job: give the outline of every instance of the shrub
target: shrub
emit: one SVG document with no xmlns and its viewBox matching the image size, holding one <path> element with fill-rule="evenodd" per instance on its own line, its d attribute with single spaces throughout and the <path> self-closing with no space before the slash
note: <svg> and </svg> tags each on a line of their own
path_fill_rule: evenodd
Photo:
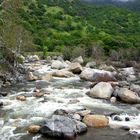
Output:
<svg viewBox="0 0 140 140">
<path fill-rule="evenodd" d="M 70 60 L 72 57 L 72 49 L 69 47 L 64 47 L 63 56 L 65 60 Z"/>
<path fill-rule="evenodd" d="M 72 58 L 75 58 L 80 56 L 85 57 L 85 49 L 81 47 L 75 47 L 72 51 Z"/>
<path fill-rule="evenodd" d="M 96 58 L 94 59 L 99 59 L 104 58 L 105 54 L 104 50 L 100 45 L 96 44 L 95 43 L 92 47 L 91 53 L 91 57 Z"/>
<path fill-rule="evenodd" d="M 110 53 L 110 59 L 114 61 L 118 61 L 120 57 L 118 52 L 115 50 L 111 50 Z"/>
</svg>

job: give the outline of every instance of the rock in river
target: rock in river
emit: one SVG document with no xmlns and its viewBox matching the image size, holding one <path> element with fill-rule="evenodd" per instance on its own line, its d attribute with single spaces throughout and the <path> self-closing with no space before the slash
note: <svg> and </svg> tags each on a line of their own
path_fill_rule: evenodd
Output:
<svg viewBox="0 0 140 140">
<path fill-rule="evenodd" d="M 32 134 L 37 134 L 40 130 L 41 127 L 37 125 L 31 125 L 30 127 L 29 125 L 28 132 Z"/>
<path fill-rule="evenodd" d="M 82 66 L 77 62 L 73 63 L 71 63 L 69 67 L 69 70 L 73 72 L 75 74 L 80 74 L 82 71 Z"/>
<path fill-rule="evenodd" d="M 118 92 L 118 96 L 119 96 L 121 100 L 127 103 L 140 103 L 140 98 L 136 93 L 132 91 L 127 89 L 128 88 L 121 88 Z"/>
<path fill-rule="evenodd" d="M 84 69 L 80 75 L 80 78 L 88 81 L 97 82 L 105 82 L 112 81 L 116 81 L 116 79 L 112 72 L 102 70 L 94 69 L 87 68 L 85 69 Z"/>
<path fill-rule="evenodd" d="M 47 119 L 45 122 L 45 124 L 41 127 L 40 131 L 43 135 L 52 137 L 57 138 L 71 139 L 75 138 L 76 134 L 79 134 L 87 131 L 87 126 L 83 123 L 79 121 L 77 121 L 68 117 L 56 115 L 53 115 L 51 119 Z"/>
<path fill-rule="evenodd" d="M 42 92 L 36 92 L 35 95 L 35 97 L 40 97 L 44 96 L 44 93 Z"/>
<path fill-rule="evenodd" d="M 33 75 L 33 73 L 32 72 L 28 72 L 26 75 L 26 80 L 30 81 L 34 81 L 37 80 L 37 77 Z"/>
<path fill-rule="evenodd" d="M 64 69 L 62 70 L 58 70 L 52 73 L 53 76 L 60 77 L 65 77 L 66 78 L 73 77 L 75 75 L 73 73 L 68 71 Z"/>
<path fill-rule="evenodd" d="M 60 60 L 56 60 L 52 62 L 51 68 L 56 69 L 63 69 L 69 66 L 64 62 L 58 61 Z"/>
<path fill-rule="evenodd" d="M 94 127 L 104 127 L 108 126 L 109 121 L 108 120 L 104 115 L 88 115 L 84 117 L 83 121 L 87 126 Z"/>
<path fill-rule="evenodd" d="M 22 101 L 26 101 L 26 97 L 22 95 L 20 95 L 16 97 L 16 99 Z"/>
<path fill-rule="evenodd" d="M 91 97 L 99 98 L 104 99 L 110 99 L 112 94 L 114 90 L 111 85 L 110 83 L 102 82 L 99 83 L 93 87 L 90 91 L 90 93 L 89 93 Z"/>
</svg>

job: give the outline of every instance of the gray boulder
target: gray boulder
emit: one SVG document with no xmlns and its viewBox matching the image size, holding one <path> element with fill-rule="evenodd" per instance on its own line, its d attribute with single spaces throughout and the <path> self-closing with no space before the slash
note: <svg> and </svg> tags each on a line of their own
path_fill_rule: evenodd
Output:
<svg viewBox="0 0 140 140">
<path fill-rule="evenodd" d="M 56 60 L 52 62 L 51 68 L 54 69 L 63 69 L 69 66 L 64 62 L 58 61 L 60 60 Z"/>
<path fill-rule="evenodd" d="M 69 78 L 70 77 L 74 77 L 74 74 L 71 72 L 65 69 L 61 69 L 63 70 L 58 70 L 52 73 L 52 76 L 59 77 Z"/>
<path fill-rule="evenodd" d="M 40 131 L 42 135 L 48 136 L 56 138 L 69 139 L 74 139 L 76 135 L 76 134 L 80 134 L 86 132 L 87 130 L 87 126 L 83 123 L 79 121 L 77 121 L 68 117 L 56 115 L 53 115 L 51 119 L 47 119 L 45 122 L 45 124 L 41 127 Z"/>
<path fill-rule="evenodd" d="M 102 82 L 99 83 L 93 87 L 90 91 L 90 93 L 89 93 L 91 97 L 99 98 L 104 99 L 110 99 L 112 94 L 114 90 L 111 85 L 110 83 Z"/>
<path fill-rule="evenodd" d="M 97 82 L 105 82 L 112 81 L 116 81 L 116 79 L 112 72 L 101 70 L 95 69 L 85 68 L 80 75 L 80 78 L 88 81 Z"/>
</svg>

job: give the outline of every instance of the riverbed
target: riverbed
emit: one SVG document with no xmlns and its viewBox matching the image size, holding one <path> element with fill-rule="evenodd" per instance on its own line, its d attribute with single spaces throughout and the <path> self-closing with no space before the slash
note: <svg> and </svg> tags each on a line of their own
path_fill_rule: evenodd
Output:
<svg viewBox="0 0 140 140">
<path fill-rule="evenodd" d="M 109 120 L 109 127 L 103 128 L 88 128 L 88 132 L 83 135 L 77 136 L 77 140 L 120 140 L 135 140 L 140 139 L 134 135 L 133 136 L 130 132 L 136 133 L 135 132 L 140 133 L 140 111 L 133 105 L 126 104 L 118 102 L 113 104 L 106 100 L 96 99 L 90 97 L 86 94 L 89 90 L 89 86 L 91 83 L 80 79 L 78 75 L 73 76 L 75 77 L 63 78 L 53 77 L 50 81 L 40 80 L 30 82 L 24 81 L 24 83 L 20 83 L 8 88 L 5 88 L 2 90 L 9 93 L 6 97 L 1 97 L 0 100 L 5 104 L 0 110 L 0 140 L 52 140 L 49 138 L 44 138 L 40 134 L 36 135 L 32 135 L 28 134 L 27 129 L 29 125 L 34 124 L 41 124 L 44 120 L 52 115 L 55 110 L 60 109 L 76 111 L 76 110 L 89 109 L 91 110 L 93 114 L 99 114 L 106 115 Z M 46 64 L 41 65 L 40 68 L 33 72 L 36 75 L 43 75 L 48 74 L 55 70 L 51 69 L 50 64 L 44 63 Z M 111 115 L 113 114 L 119 114 L 120 117 L 123 118 L 127 116 L 131 119 L 127 123 L 125 120 L 120 122 L 112 120 Z M 39 87 L 46 94 L 42 97 L 38 98 L 34 96 L 34 90 Z M 18 95 L 22 95 L 26 96 L 27 100 L 23 102 L 16 99 Z M 129 132 L 120 128 L 125 127 L 128 126 L 131 128 Z"/>
</svg>

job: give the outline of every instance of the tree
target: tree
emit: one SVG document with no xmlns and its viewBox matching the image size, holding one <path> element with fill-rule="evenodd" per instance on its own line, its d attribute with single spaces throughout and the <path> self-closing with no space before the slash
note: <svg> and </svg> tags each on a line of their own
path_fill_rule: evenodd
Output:
<svg viewBox="0 0 140 140">
<path fill-rule="evenodd" d="M 31 37 L 30 37 L 28 32 L 20 25 L 20 21 L 19 19 L 18 12 L 22 6 L 22 4 L 21 0 L 5 0 L 2 4 L 2 9 L 0 12 L 1 15 L 0 16 L 1 17 L 0 21 L 0 48 L 3 55 L 3 58 L 11 65 L 15 67 L 19 66 L 18 65 L 18 59 L 22 51 L 26 49 L 24 48 L 29 46 L 28 45 L 32 46 L 32 41 Z"/>
</svg>

